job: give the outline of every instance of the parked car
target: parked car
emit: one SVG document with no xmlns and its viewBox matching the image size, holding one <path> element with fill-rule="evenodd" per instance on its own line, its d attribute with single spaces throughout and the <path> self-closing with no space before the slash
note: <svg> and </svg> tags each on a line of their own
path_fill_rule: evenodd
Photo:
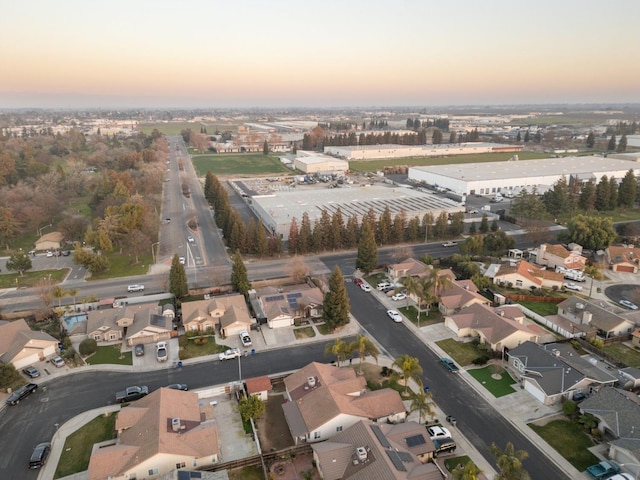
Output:
<svg viewBox="0 0 640 480">
<path fill-rule="evenodd" d="M 390 287 L 392 285 L 387 281 L 382 281 L 384 282 L 379 282 L 376 287 L 378 289 L 376 290 L 382 291 L 386 288 Z"/>
<path fill-rule="evenodd" d="M 621 305 L 632 310 L 637 310 L 638 308 L 639 307 L 632 302 L 624 299 L 619 301 L 620 305 Z"/>
<path fill-rule="evenodd" d="M 46 253 L 46 257 L 53 257 L 54 255 L 53 251 L 47 251 Z"/>
<path fill-rule="evenodd" d="M 30 366 L 25 368 L 21 371 L 30 378 L 36 378 L 40 376 L 40 372 L 34 367 Z"/>
<path fill-rule="evenodd" d="M 387 310 L 387 314 L 394 322 L 399 323 L 403 321 L 402 317 L 397 310 Z"/>
<path fill-rule="evenodd" d="M 583 287 L 574 283 L 570 282 L 569 283 L 565 283 L 563 286 L 567 289 L 577 291 L 582 291 L 583 289 Z"/>
<path fill-rule="evenodd" d="M 51 359 L 51 363 L 57 367 L 60 368 L 65 366 L 65 362 L 61 357 L 56 355 L 57 356 L 52 357 Z"/>
<path fill-rule="evenodd" d="M 148 386 L 131 386 L 122 391 L 116 393 L 115 398 L 116 403 L 125 403 L 137 400 L 149 394 Z"/>
<path fill-rule="evenodd" d="M 357 285 L 359 286 L 363 284 L 364 283 L 362 279 L 358 278 L 354 278 L 353 282 Z"/>
<path fill-rule="evenodd" d="M 432 440 L 436 438 L 442 438 L 451 437 L 450 431 L 447 428 L 439 426 L 435 426 L 431 427 L 428 427 L 427 430 Z"/>
<path fill-rule="evenodd" d="M 406 299 L 406 294 L 404 293 L 399 293 L 395 294 L 391 297 L 393 301 L 398 301 Z"/>
<path fill-rule="evenodd" d="M 45 465 L 51 449 L 51 443 L 45 442 L 37 445 L 34 450 L 30 458 L 28 467 L 31 469 L 35 469 L 40 468 Z"/>
<path fill-rule="evenodd" d="M 138 285 L 130 285 L 127 287 L 127 291 L 130 292 L 139 292 L 144 291 L 145 288 L 144 285 L 136 284 Z"/>
<path fill-rule="evenodd" d="M 159 362 L 163 362 L 167 360 L 168 356 L 167 347 L 167 343 L 163 341 L 156 343 L 156 353 L 157 359 Z"/>
<path fill-rule="evenodd" d="M 232 348 L 234 349 L 229 349 L 224 352 L 219 354 L 219 360 L 221 361 L 233 359 L 241 356 L 240 350 L 236 348 Z"/>
<path fill-rule="evenodd" d="M 437 437 L 432 440 L 435 448 L 434 456 L 438 457 L 438 454 L 445 453 L 451 453 L 455 451 L 457 447 L 456 443 L 452 439 L 448 437 Z"/>
<path fill-rule="evenodd" d="M 452 241 L 449 241 L 442 243 L 442 246 L 445 247 L 453 247 L 457 246 L 457 242 Z"/>
<path fill-rule="evenodd" d="M 177 384 L 173 384 L 167 385 L 167 387 L 166 388 L 179 390 L 186 391 L 188 390 L 188 386 L 185 384 L 175 383 Z"/>
<path fill-rule="evenodd" d="M 360 286 L 361 289 L 365 292 L 369 292 L 371 291 L 371 287 L 367 284 L 366 283 L 362 283 Z"/>
<path fill-rule="evenodd" d="M 587 468 L 587 473 L 593 478 L 598 479 L 605 479 L 610 477 L 620 472 L 620 467 L 616 463 L 607 461 L 602 461 L 597 464 L 591 466 Z"/>
<path fill-rule="evenodd" d="M 186 261 L 185 257 L 184 256 L 180 256 L 179 259 L 179 263 L 183 265 L 185 265 Z"/>
<path fill-rule="evenodd" d="M 448 371 L 452 373 L 456 373 L 459 372 L 459 369 L 451 359 L 445 357 L 441 358 L 440 357 L 440 362 Z"/>
<path fill-rule="evenodd" d="M 195 244 L 195 238 L 192 236 L 188 236 L 188 239 L 187 237 L 188 242 L 193 244 L 194 242 Z"/>
<path fill-rule="evenodd" d="M 243 346 L 247 347 L 252 345 L 252 341 L 247 331 L 241 331 L 239 334 L 240 339 Z"/>
<path fill-rule="evenodd" d="M 62 255 L 65 256 L 70 256 L 71 252 L 70 250 L 64 250 L 63 252 L 62 250 Z"/>
<path fill-rule="evenodd" d="M 145 349 L 143 344 L 138 344 L 134 346 L 134 350 L 135 356 L 143 356 L 145 352 Z"/>
<path fill-rule="evenodd" d="M 6 405 L 17 405 L 20 401 L 28 396 L 37 390 L 38 386 L 32 383 L 23 386 L 12 392 L 6 400 Z"/>
</svg>

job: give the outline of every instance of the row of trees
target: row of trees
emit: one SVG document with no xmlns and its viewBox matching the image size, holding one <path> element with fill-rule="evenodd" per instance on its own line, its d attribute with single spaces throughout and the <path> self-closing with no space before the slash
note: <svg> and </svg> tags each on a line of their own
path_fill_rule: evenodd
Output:
<svg viewBox="0 0 640 480">
<path fill-rule="evenodd" d="M 429 119 L 421 120 L 418 118 L 408 118 L 406 122 L 406 128 L 409 129 L 418 130 L 422 128 L 424 129 L 432 127 L 435 127 L 445 132 L 449 130 L 450 121 L 446 118 Z"/>
</svg>

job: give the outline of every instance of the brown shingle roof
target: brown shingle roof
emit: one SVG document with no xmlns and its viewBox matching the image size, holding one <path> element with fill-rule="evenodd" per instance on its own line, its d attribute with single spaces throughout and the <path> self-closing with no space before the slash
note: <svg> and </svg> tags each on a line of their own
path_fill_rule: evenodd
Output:
<svg viewBox="0 0 640 480">
<path fill-rule="evenodd" d="M 267 376 L 263 376 L 259 377 L 250 378 L 245 380 L 245 384 L 247 392 L 250 395 L 261 392 L 266 391 L 270 391 L 272 388 L 271 379 Z"/>
</svg>

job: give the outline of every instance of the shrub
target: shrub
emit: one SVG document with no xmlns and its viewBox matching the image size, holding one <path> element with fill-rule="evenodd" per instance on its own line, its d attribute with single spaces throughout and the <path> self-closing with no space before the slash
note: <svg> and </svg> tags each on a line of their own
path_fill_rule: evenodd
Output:
<svg viewBox="0 0 640 480">
<path fill-rule="evenodd" d="M 481 355 L 473 360 L 472 363 L 472 364 L 477 365 L 483 365 L 487 363 L 489 361 L 490 357 L 486 355 Z"/>
<path fill-rule="evenodd" d="M 200 344 L 203 345 L 207 344 L 208 343 L 208 339 L 207 337 L 204 337 L 200 338 Z"/>
<path fill-rule="evenodd" d="M 383 366 L 380 373 L 382 377 L 389 377 L 391 373 L 391 368 L 390 370 L 387 366 Z"/>
<path fill-rule="evenodd" d="M 577 406 L 576 402 L 570 400 L 566 400 L 562 405 L 562 408 L 565 415 L 570 417 L 574 415 L 577 410 Z"/>
<path fill-rule="evenodd" d="M 89 338 L 82 341 L 79 346 L 79 352 L 81 355 L 86 356 L 90 355 L 96 352 L 97 350 L 97 342 L 93 339 Z"/>
</svg>

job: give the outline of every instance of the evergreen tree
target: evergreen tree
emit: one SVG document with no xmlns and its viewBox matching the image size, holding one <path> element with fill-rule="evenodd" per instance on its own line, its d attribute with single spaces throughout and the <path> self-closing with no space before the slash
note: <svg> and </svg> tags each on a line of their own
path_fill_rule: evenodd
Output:
<svg viewBox="0 0 640 480">
<path fill-rule="evenodd" d="M 464 233 L 464 212 L 457 212 L 452 215 L 450 228 L 449 229 L 451 236 L 456 237 Z"/>
<path fill-rule="evenodd" d="M 524 143 L 528 143 L 530 140 L 530 132 L 528 129 L 525 133 L 524 139 Z"/>
<path fill-rule="evenodd" d="M 406 240 L 411 243 L 417 242 L 420 237 L 420 221 L 418 216 L 415 216 L 408 222 L 406 232 Z"/>
<path fill-rule="evenodd" d="M 354 248 L 358 245 L 359 228 L 357 216 L 353 215 L 348 219 L 347 223 L 344 240 L 344 244 L 346 248 Z"/>
<path fill-rule="evenodd" d="M 234 255 L 231 276 L 231 285 L 234 290 L 244 295 L 246 295 L 251 286 L 248 277 L 246 267 L 243 261 L 240 251 L 236 250 Z"/>
<path fill-rule="evenodd" d="M 618 204 L 625 208 L 629 208 L 633 206 L 635 202 L 637 194 L 638 187 L 638 183 L 632 169 L 630 169 L 623 178 L 620 185 L 618 192 Z"/>
<path fill-rule="evenodd" d="M 322 317 L 329 329 L 333 330 L 338 327 L 349 323 L 349 314 L 350 308 L 349 299 L 346 290 L 343 276 L 339 267 L 336 265 L 329 279 L 328 291 L 324 294 L 323 309 L 323 313 Z"/>
<path fill-rule="evenodd" d="M 596 197 L 596 188 L 595 184 L 593 180 L 589 180 L 588 182 L 583 185 L 580 194 L 578 202 L 578 207 L 587 212 L 593 211 L 595 207 Z"/>
<path fill-rule="evenodd" d="M 358 245 L 358 249 L 356 261 L 356 267 L 367 274 L 376 268 L 378 261 L 377 244 L 376 246 L 375 235 L 371 227 L 369 222 L 364 222 L 362 226 L 361 232 Z"/>
<path fill-rule="evenodd" d="M 340 208 L 338 208 L 334 213 L 331 218 L 331 227 L 329 233 L 329 247 L 332 249 L 339 249 L 343 248 L 345 233 L 346 235 L 344 222 Z"/>
<path fill-rule="evenodd" d="M 609 180 L 609 205 L 608 210 L 614 210 L 618 205 L 618 185 L 617 181 L 613 175 Z"/>
<path fill-rule="evenodd" d="M 551 214 L 555 216 L 568 211 L 569 204 L 568 195 L 569 188 L 565 177 L 563 175 L 554 185 L 552 189 L 546 192 L 543 197 L 546 210 Z"/>
<path fill-rule="evenodd" d="M 438 216 L 432 229 L 432 237 L 440 239 L 445 237 L 447 233 L 448 227 L 448 216 L 446 212 L 442 211 Z"/>
<path fill-rule="evenodd" d="M 288 239 L 288 252 L 291 254 L 295 254 L 299 252 L 297 250 L 298 248 L 299 232 L 297 223 L 297 219 L 293 216 L 290 226 L 289 234 Z"/>
<path fill-rule="evenodd" d="M 259 222 L 256 229 L 256 244 L 254 250 L 257 255 L 262 256 L 266 255 L 268 252 L 268 243 L 267 239 L 266 230 L 262 222 Z"/>
<path fill-rule="evenodd" d="M 609 180 L 607 176 L 603 175 L 600 181 L 597 185 L 596 188 L 595 209 L 599 211 L 605 211 L 609 209 L 610 197 L 611 197 Z"/>
<path fill-rule="evenodd" d="M 450 133 L 449 142 L 450 144 L 454 144 L 459 142 L 458 141 L 457 133 L 454 131 Z"/>
<path fill-rule="evenodd" d="M 176 253 L 172 258 L 172 262 L 169 274 L 169 292 L 177 298 L 180 298 L 188 294 L 188 285 L 184 265 L 180 264 L 179 257 Z"/>
<path fill-rule="evenodd" d="M 485 234 L 489 232 L 489 228 L 488 217 L 486 214 L 484 214 L 481 221 L 480 227 L 479 229 L 480 233 Z"/>
<path fill-rule="evenodd" d="M 591 149 L 594 147 L 595 143 L 595 135 L 593 131 L 591 131 L 588 135 L 586 140 L 586 144 L 587 148 Z"/>
<path fill-rule="evenodd" d="M 377 227 L 377 238 L 378 244 L 383 245 L 387 245 L 390 241 L 392 225 L 392 220 L 390 210 L 387 205 L 380 217 Z"/>
<path fill-rule="evenodd" d="M 311 244 L 312 242 L 311 251 L 314 252 L 319 252 L 325 250 L 323 234 L 323 230 L 321 225 L 319 221 L 315 221 L 312 233 Z"/>
<path fill-rule="evenodd" d="M 247 248 L 247 253 L 252 254 L 256 254 L 257 244 L 257 231 L 255 219 L 251 216 L 247 232 L 246 240 Z"/>
<path fill-rule="evenodd" d="M 308 253 L 312 251 L 312 234 L 311 225 L 308 213 L 304 211 L 300 228 L 298 244 L 297 253 L 302 254 Z"/>
<path fill-rule="evenodd" d="M 608 143 L 607 150 L 610 151 L 615 151 L 616 149 L 616 135 L 614 134 L 613 133 Z"/>
<path fill-rule="evenodd" d="M 470 225 L 469 229 L 469 233 L 470 235 L 474 235 L 477 233 L 477 229 L 476 222 L 472 222 Z"/>
<path fill-rule="evenodd" d="M 497 232 L 499 229 L 498 221 L 497 218 L 494 218 L 493 220 L 490 228 L 491 232 Z"/>
<path fill-rule="evenodd" d="M 432 142 L 434 145 L 439 144 L 441 144 L 443 139 L 443 135 L 441 130 L 436 128 L 433 132 L 432 137 Z"/>
<path fill-rule="evenodd" d="M 394 244 L 403 243 L 405 240 L 406 220 L 406 216 L 404 210 L 401 210 L 394 218 L 392 228 L 390 241 Z"/>
<path fill-rule="evenodd" d="M 327 210 L 322 210 L 321 216 L 318 223 L 319 223 L 321 239 L 320 247 L 319 251 L 323 251 L 329 249 L 332 236 L 332 220 Z"/>
<path fill-rule="evenodd" d="M 522 141 L 521 133 L 519 130 L 517 135 L 516 140 L 518 143 Z"/>
<path fill-rule="evenodd" d="M 263 144 L 263 153 L 264 155 L 268 155 L 269 153 L 269 146 L 267 140 L 265 140 Z"/>
<path fill-rule="evenodd" d="M 627 138 L 626 134 L 622 134 L 618 145 L 616 149 L 617 152 L 625 152 L 627 147 Z"/>
</svg>

